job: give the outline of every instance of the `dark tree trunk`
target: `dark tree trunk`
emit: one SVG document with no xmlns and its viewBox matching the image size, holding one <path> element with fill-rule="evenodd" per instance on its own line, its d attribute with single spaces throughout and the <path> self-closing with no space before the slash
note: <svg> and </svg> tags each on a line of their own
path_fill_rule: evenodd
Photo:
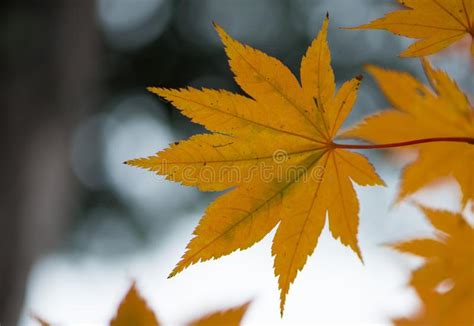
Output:
<svg viewBox="0 0 474 326">
<path fill-rule="evenodd" d="M 91 0 L 49 1 L 35 1 L 25 2 L 10 0 L 1 5 L 0 31 L 2 40 L 2 50 L 0 84 L 0 139 L 1 149 L 0 172 L 0 288 L 0 325 L 12 325 L 16 323 L 23 304 L 27 276 L 34 260 L 57 242 L 71 219 L 71 215 L 76 204 L 74 193 L 76 189 L 69 162 L 70 142 L 71 134 L 75 125 L 84 112 L 93 109 L 97 86 L 96 74 L 100 49 L 95 17 L 95 2 Z"/>
</svg>

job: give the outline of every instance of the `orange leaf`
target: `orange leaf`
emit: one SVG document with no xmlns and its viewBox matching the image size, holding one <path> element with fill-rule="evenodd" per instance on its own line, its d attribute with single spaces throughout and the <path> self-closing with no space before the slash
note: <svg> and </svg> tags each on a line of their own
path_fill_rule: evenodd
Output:
<svg viewBox="0 0 474 326">
<path fill-rule="evenodd" d="M 135 281 L 134 282 L 120 304 L 117 311 L 116 315 L 109 324 L 112 326 L 126 326 L 130 325 L 143 326 L 157 326 L 160 324 L 157 319 L 153 311 L 148 307 L 146 302 L 141 296 L 136 287 Z"/>
<path fill-rule="evenodd" d="M 156 326 L 160 325 L 159 321 L 154 313 L 148 306 L 145 300 L 137 290 L 135 282 L 134 281 L 125 296 L 122 300 L 119 306 L 115 316 L 110 323 L 111 326 Z M 250 302 L 245 303 L 245 304 L 225 310 L 213 312 L 187 324 L 189 325 L 198 326 L 218 326 L 223 325 L 236 326 L 240 325 L 241 321 L 248 309 Z M 42 326 L 48 326 L 52 324 L 45 321 L 36 315 L 32 315 L 30 316 Z"/>
<path fill-rule="evenodd" d="M 437 52 L 460 40 L 465 36 L 469 35 L 474 38 L 474 0 L 398 0 L 406 9 L 389 13 L 384 16 L 368 24 L 353 28 L 354 29 L 377 29 L 390 31 L 395 34 L 417 39 L 419 39 L 400 55 L 404 57 L 426 56 Z M 474 58 L 474 43 L 472 43 L 471 52 Z"/>
<path fill-rule="evenodd" d="M 30 315 L 32 319 L 36 321 L 40 326 L 51 326 L 52 324 L 46 321 L 37 315 L 36 314 L 32 314 Z"/>
<path fill-rule="evenodd" d="M 474 109 L 468 98 L 445 72 L 433 69 L 427 60 L 423 60 L 425 71 L 434 91 L 406 73 L 391 71 L 371 66 L 367 69 L 375 78 L 383 92 L 393 106 L 392 110 L 384 111 L 368 117 L 359 124 L 342 134 L 346 138 L 356 138 L 380 144 L 428 138 L 445 137 L 457 137 L 474 138 Z M 444 177 L 453 177 L 459 183 L 462 193 L 462 201 L 463 207 L 470 200 L 474 200 L 474 144 L 466 143 L 451 143 L 435 142 L 416 146 L 419 150 L 419 157 L 415 162 L 407 166 L 403 172 L 401 185 L 398 200 L 401 200 L 422 188 Z"/>
<path fill-rule="evenodd" d="M 223 325 L 230 326 L 239 326 L 250 304 L 250 301 L 240 306 L 225 310 L 211 313 L 196 320 L 189 323 L 190 326 L 219 326 Z"/>
<path fill-rule="evenodd" d="M 168 100 L 184 114 L 214 133 L 195 136 L 155 155 L 147 158 L 131 160 L 128 164 L 151 170 L 172 180 L 208 191 L 217 191 L 233 188 L 209 206 L 196 229 L 186 251 L 170 276 L 173 276 L 194 263 L 218 258 L 234 251 L 248 248 L 260 240 L 278 225 L 272 248 L 275 259 L 274 267 L 281 291 L 281 313 L 284 308 L 287 293 L 299 270 L 303 268 L 307 258 L 314 250 L 328 214 L 329 228 L 333 236 L 349 247 L 362 259 L 357 239 L 359 206 L 353 182 L 363 185 L 384 185 L 365 156 L 335 147 L 332 141 L 342 124 L 349 114 L 356 99 L 361 77 L 357 77 L 343 84 L 337 93 L 329 48 L 326 39 L 328 23 L 327 17 L 318 36 L 312 43 L 302 61 L 301 68 L 302 86 L 286 66 L 278 60 L 233 39 L 217 24 L 216 29 L 223 43 L 236 81 L 249 97 L 242 96 L 221 90 L 197 89 L 190 88 L 175 90 L 153 87 L 148 89 Z"/>
<path fill-rule="evenodd" d="M 425 261 L 423 265 L 412 273 L 410 284 L 414 287 L 423 303 L 423 308 L 418 314 L 409 319 L 399 319 L 395 321 L 397 325 L 474 325 L 474 315 L 472 310 L 474 303 L 474 228 L 468 224 L 461 214 L 456 214 L 446 211 L 439 211 L 421 207 L 427 217 L 438 232 L 435 238 L 429 239 L 418 239 L 395 244 L 394 248 L 402 252 L 424 257 Z"/>
</svg>

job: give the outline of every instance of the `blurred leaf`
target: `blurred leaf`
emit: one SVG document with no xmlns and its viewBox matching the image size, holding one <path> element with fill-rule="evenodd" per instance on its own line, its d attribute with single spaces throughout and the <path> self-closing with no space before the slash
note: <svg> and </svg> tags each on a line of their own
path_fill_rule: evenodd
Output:
<svg viewBox="0 0 474 326">
<path fill-rule="evenodd" d="M 140 295 L 138 291 L 135 282 L 133 282 L 129 290 L 119 306 L 116 315 L 109 324 L 112 326 L 127 326 L 131 325 L 140 326 L 156 326 L 160 325 L 153 311 L 148 307 L 146 302 Z"/>
<path fill-rule="evenodd" d="M 426 138 L 449 137 L 474 138 L 474 108 L 465 94 L 461 91 L 456 83 L 443 71 L 433 69 L 427 60 L 423 60 L 424 70 L 435 92 L 408 74 L 395 71 L 386 70 L 372 66 L 367 69 L 373 75 L 384 93 L 395 109 L 384 111 L 368 117 L 358 125 L 345 132 L 342 136 L 370 141 L 377 144 L 391 142 L 409 141 Z M 469 200 L 474 201 L 474 144 L 465 142 L 452 142 L 447 147 L 446 142 L 434 142 L 416 146 L 420 151 L 418 159 L 404 169 L 398 200 L 401 200 L 422 188 L 444 177 L 454 177 L 460 185 L 463 196 L 462 201 L 463 206 L 467 204 Z"/>
<path fill-rule="evenodd" d="M 110 323 L 111 326 L 156 326 L 161 325 L 153 311 L 148 307 L 147 303 L 137 289 L 134 281 L 125 296 L 122 300 L 115 316 Z M 250 302 L 243 304 L 243 305 L 228 309 L 211 313 L 189 323 L 190 326 L 218 326 L 222 325 L 231 326 L 236 326 L 240 325 L 241 321 L 248 309 Z M 32 315 L 30 316 L 42 326 L 50 326 L 51 324 L 45 321 L 36 315 Z"/>
<path fill-rule="evenodd" d="M 43 319 L 37 315 L 36 314 L 32 314 L 30 315 L 32 319 L 36 321 L 40 326 L 51 326 L 51 324 Z"/>
<path fill-rule="evenodd" d="M 146 302 L 140 295 L 134 283 L 133 283 L 125 297 L 122 301 L 119 307 L 116 315 L 109 325 L 114 326 L 152 326 L 160 324 L 152 310 L 148 307 Z M 226 310 L 214 312 L 190 323 L 189 325 L 204 326 L 222 325 L 237 326 L 239 325 L 251 302 L 248 302 L 240 306 Z"/>
<path fill-rule="evenodd" d="M 233 308 L 221 311 L 219 311 L 209 314 L 189 323 L 190 326 L 219 326 L 223 325 L 230 326 L 236 326 L 240 325 L 241 321 L 245 314 L 250 304 L 250 301 L 240 306 Z"/>
<path fill-rule="evenodd" d="M 398 35 L 419 39 L 400 55 L 404 57 L 425 56 L 438 52 L 468 35 L 474 38 L 474 0 L 397 0 L 408 9 L 388 13 L 384 17 L 367 24 L 352 29 L 377 29 L 386 30 Z M 471 50 L 472 55 L 474 58 L 474 43 L 472 43 Z"/>
<path fill-rule="evenodd" d="M 434 239 L 420 239 L 398 243 L 393 246 L 398 251 L 419 256 L 425 259 L 424 264 L 412 273 L 410 284 L 414 287 L 423 303 L 422 309 L 417 315 L 407 319 L 398 319 L 394 322 L 398 325 L 474 325 L 474 319 L 474 228 L 466 222 L 462 215 L 421 207 L 431 223 L 438 232 Z"/>
</svg>

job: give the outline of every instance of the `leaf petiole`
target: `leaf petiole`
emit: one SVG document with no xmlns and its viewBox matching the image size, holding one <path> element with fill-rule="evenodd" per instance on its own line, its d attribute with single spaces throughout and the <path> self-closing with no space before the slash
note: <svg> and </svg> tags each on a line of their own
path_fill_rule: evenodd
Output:
<svg viewBox="0 0 474 326">
<path fill-rule="evenodd" d="M 402 142 L 389 143 L 385 144 L 370 144 L 366 145 L 348 144 L 344 144 L 332 143 L 330 144 L 332 148 L 351 149 L 378 149 L 393 148 L 410 146 L 420 144 L 436 142 L 455 142 L 466 143 L 474 145 L 474 138 L 464 137 L 436 137 L 432 138 L 420 139 Z"/>
</svg>

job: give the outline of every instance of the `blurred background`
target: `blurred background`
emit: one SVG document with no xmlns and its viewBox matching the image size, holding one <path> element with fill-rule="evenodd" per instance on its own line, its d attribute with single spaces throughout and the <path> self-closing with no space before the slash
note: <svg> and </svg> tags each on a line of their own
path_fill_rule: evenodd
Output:
<svg viewBox="0 0 474 326">
<path fill-rule="evenodd" d="M 148 86 L 182 87 L 187 85 L 226 89 L 239 92 L 228 68 L 224 52 L 211 22 L 218 22 L 234 37 L 279 58 L 297 74 L 301 57 L 319 29 L 327 11 L 331 16 L 329 39 L 338 84 L 363 72 L 363 64 L 372 63 L 413 73 L 424 80 L 418 60 L 400 60 L 397 56 L 411 41 L 383 32 L 339 30 L 344 26 L 354 26 L 378 17 L 397 6 L 395 1 L 361 0 L 41 0 L 22 1 L 5 0 L 0 5 L 1 64 L 0 87 L 1 180 L 0 197 L 0 324 L 5 325 L 35 325 L 29 315 L 33 312 L 52 323 L 105 325 L 114 314 L 116 307 L 133 279 L 162 321 L 174 325 L 216 309 L 224 308 L 254 299 L 244 324 L 300 324 L 329 323 L 388 324 L 391 317 L 410 314 L 417 309 L 418 300 L 406 285 L 409 271 L 419 262 L 391 251 L 381 245 L 388 242 L 431 233 L 430 228 L 417 210 L 408 204 L 391 206 L 396 190 L 400 167 L 406 156 L 377 152 L 367 153 L 387 183 L 387 188 L 357 188 L 361 204 L 360 240 L 365 262 L 364 267 L 352 252 L 335 241 L 324 231 L 317 249 L 290 292 L 284 319 L 279 318 L 277 283 L 272 270 L 271 235 L 252 248 L 215 261 L 197 265 L 170 280 L 165 278 L 181 255 L 201 214 L 216 194 L 203 193 L 167 181 L 151 173 L 122 165 L 123 160 L 151 155 L 172 143 L 204 131 L 144 89 Z M 447 70 L 465 90 L 474 90 L 474 83 L 465 52 L 469 45 L 466 41 L 433 58 L 435 64 Z M 387 105 L 370 78 L 366 78 L 348 125 Z M 456 185 L 448 181 L 446 185 L 419 194 L 419 200 L 428 200 L 432 206 L 456 209 L 459 191 Z"/>
</svg>

